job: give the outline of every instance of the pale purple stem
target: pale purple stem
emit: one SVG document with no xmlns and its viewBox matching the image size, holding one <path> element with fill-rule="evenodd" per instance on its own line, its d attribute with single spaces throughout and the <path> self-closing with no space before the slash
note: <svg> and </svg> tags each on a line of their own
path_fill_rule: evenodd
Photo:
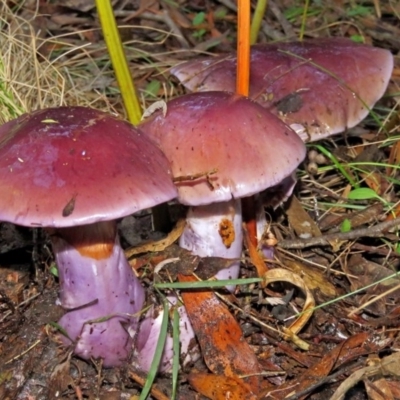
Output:
<svg viewBox="0 0 400 400">
<path fill-rule="evenodd" d="M 150 370 L 151 364 L 157 347 L 163 316 L 163 311 L 159 308 L 162 306 L 152 306 L 146 314 L 145 319 L 141 322 L 139 331 L 135 341 L 134 354 L 134 365 L 140 369 L 147 372 Z M 171 295 L 166 297 L 170 308 L 176 305 L 179 316 L 179 324 L 180 362 L 184 365 L 194 362 L 200 357 L 200 350 L 195 339 L 195 335 L 185 308 L 183 305 L 177 305 L 178 301 L 175 295 Z M 159 367 L 159 372 L 168 373 L 172 372 L 173 360 L 173 339 L 171 335 L 167 334 L 162 357 Z"/>
<path fill-rule="evenodd" d="M 92 245 L 96 243 L 96 234 L 100 234 L 98 239 L 104 239 L 104 230 L 109 230 L 110 225 L 105 225 L 107 229 L 99 228 L 99 224 L 87 225 L 83 227 L 67 228 L 68 230 L 67 240 L 64 239 L 63 229 L 58 230 L 56 234 L 52 236 L 52 243 L 59 272 L 60 284 L 60 304 L 68 312 L 60 319 L 59 324 L 67 333 L 69 337 L 75 344 L 74 353 L 85 359 L 103 359 L 104 367 L 111 367 L 120 365 L 129 358 L 132 347 L 132 337 L 137 329 L 139 314 L 143 306 L 145 295 L 144 290 L 126 259 L 115 232 L 114 222 L 104 223 L 100 224 L 111 224 L 112 238 L 107 256 L 93 257 L 84 253 L 75 239 L 74 246 L 67 241 L 76 235 L 82 240 L 83 246 L 88 242 Z M 63 335 L 62 340 L 66 345 L 70 345 L 71 341 Z M 81 229 L 85 229 L 83 236 Z"/>
</svg>

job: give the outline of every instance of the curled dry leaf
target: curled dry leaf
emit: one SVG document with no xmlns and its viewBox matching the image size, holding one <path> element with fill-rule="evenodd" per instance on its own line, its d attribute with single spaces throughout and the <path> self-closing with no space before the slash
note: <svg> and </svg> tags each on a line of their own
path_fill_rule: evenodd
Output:
<svg viewBox="0 0 400 400">
<path fill-rule="evenodd" d="M 186 223 L 185 219 L 179 219 L 172 231 L 164 238 L 160 240 L 154 241 L 149 242 L 142 245 L 132 247 L 125 250 L 125 256 L 128 258 L 133 257 L 134 255 L 151 252 L 158 252 L 162 251 L 171 245 L 180 237 L 182 233 Z"/>
<path fill-rule="evenodd" d="M 334 298 L 338 296 L 337 290 L 333 284 L 329 282 L 323 272 L 307 265 L 299 261 L 290 259 L 285 257 L 285 258 L 281 260 L 285 266 L 293 272 L 298 274 L 302 274 L 302 278 L 307 286 L 310 290 L 319 290 L 322 295 L 328 298 Z"/>
<path fill-rule="evenodd" d="M 286 270 L 282 268 L 276 268 L 266 272 L 263 277 L 265 285 L 275 282 L 283 281 L 291 284 L 299 288 L 306 296 L 304 307 L 302 313 L 298 319 L 287 328 L 284 337 L 287 340 L 291 340 L 292 334 L 296 335 L 303 327 L 308 321 L 312 314 L 312 310 L 315 305 L 315 301 L 311 292 L 308 288 L 303 279 L 298 275 L 290 271 Z"/>
<path fill-rule="evenodd" d="M 200 373 L 193 372 L 187 377 L 190 384 L 196 391 L 212 400 L 224 400 L 228 399 L 233 400 L 256 400 L 257 398 L 253 393 L 250 386 L 237 377 L 228 377 L 219 375 Z"/>
</svg>

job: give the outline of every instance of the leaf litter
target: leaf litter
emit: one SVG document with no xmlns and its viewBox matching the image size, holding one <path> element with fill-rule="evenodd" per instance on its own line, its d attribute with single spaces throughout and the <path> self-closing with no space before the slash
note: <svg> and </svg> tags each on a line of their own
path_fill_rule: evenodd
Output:
<svg viewBox="0 0 400 400">
<path fill-rule="evenodd" d="M 275 210 L 266 209 L 271 233 L 277 240 L 272 259 L 261 264 L 250 244 L 242 260 L 242 278 L 260 278 L 260 283 L 243 283 L 232 295 L 221 289 L 199 289 L 207 301 L 190 289 L 180 291 L 184 301 L 193 305 L 194 319 L 201 318 L 196 328 L 204 358 L 180 372 L 177 398 L 191 400 L 203 395 L 207 398 L 257 399 L 348 398 L 400 398 L 399 362 L 396 351 L 400 344 L 399 269 L 399 148 L 400 15 L 395 3 L 378 1 L 362 9 L 352 2 L 342 1 L 331 6 L 316 3 L 307 15 L 305 31 L 307 37 L 345 36 L 390 49 L 395 56 L 395 66 L 387 94 L 374 108 L 380 123 L 370 117 L 344 134 L 308 147 L 315 153 L 300 169 L 294 200 Z M 92 398 L 113 399 L 134 398 L 139 395 L 145 379 L 128 365 L 118 370 L 103 369 L 100 361 L 83 362 L 59 346 L 49 324 L 60 317 L 60 309 L 56 306 L 57 280 L 51 273 L 52 262 L 47 239 L 42 233 L 0 223 L 0 399 Z M 28 1 L 18 3 L 2 1 L 0 13 L 0 95 L 2 123 L 35 109 L 63 105 L 84 105 L 125 116 L 118 88 L 99 26 L 93 1 L 71 0 L 59 3 Z M 236 23 L 236 4 L 228 0 L 207 3 L 195 0 L 176 3 L 143 0 L 137 3 L 113 2 L 128 60 L 144 107 L 184 93 L 183 87 L 170 77 L 168 70 L 180 62 L 204 54 L 220 54 L 235 49 Z M 154 289 L 154 282 L 201 279 L 207 280 L 225 266 L 224 260 L 213 259 L 202 261 L 173 246 L 181 227 L 165 237 L 152 233 L 149 212 L 144 212 L 133 217 L 134 230 L 125 239 L 127 254 L 142 253 L 131 265 L 156 299 L 160 289 Z M 299 36 L 302 12 L 293 14 L 293 1 L 285 0 L 277 4 L 271 0 L 257 41 L 264 42 L 280 39 L 294 40 Z M 306 305 L 309 321 L 295 333 L 308 350 L 300 349 L 295 342 L 283 340 L 295 316 L 301 316 Z M 170 398 L 172 378 L 159 376 L 151 392 L 152 398 Z M 265 285 L 263 275 L 280 267 L 297 277 L 295 282 L 278 280 Z M 232 358 L 222 333 L 215 335 L 209 328 L 231 330 L 230 348 L 237 346 L 237 354 Z M 181 262 L 166 265 L 155 275 L 154 270 L 161 261 L 176 258 Z M 316 306 L 309 304 L 299 281 L 314 299 Z M 266 301 L 268 297 L 286 299 L 279 304 Z M 245 358 L 253 362 L 244 366 L 238 362 Z M 138 249 L 128 247 L 131 242 L 141 244 Z M 201 319 L 204 312 L 212 321 Z"/>
</svg>

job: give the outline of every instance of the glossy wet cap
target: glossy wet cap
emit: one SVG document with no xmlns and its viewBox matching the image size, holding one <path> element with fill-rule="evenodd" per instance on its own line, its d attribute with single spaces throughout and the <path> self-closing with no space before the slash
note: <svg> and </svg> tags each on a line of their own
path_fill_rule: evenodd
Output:
<svg viewBox="0 0 400 400">
<path fill-rule="evenodd" d="M 180 202 L 189 205 L 203 205 L 252 195 L 277 184 L 294 171 L 305 156 L 305 146 L 299 137 L 285 124 L 258 104 L 246 98 L 224 92 L 204 92 L 181 96 L 168 103 L 165 117 L 162 111 L 156 112 L 139 127 L 157 143 L 170 161 L 173 175 L 176 180 Z"/>
<path fill-rule="evenodd" d="M 140 210 L 169 200 L 176 197 L 176 190 L 171 179 L 169 163 L 158 147 L 151 142 L 148 137 L 130 124 L 97 110 L 81 107 L 62 107 L 47 109 L 24 115 L 0 127 L 0 220 L 28 226 L 66 227 L 119 218 Z"/>
<path fill-rule="evenodd" d="M 250 97 L 275 114 L 297 130 L 305 132 L 302 136 L 304 141 L 314 141 L 343 131 L 354 126 L 367 116 L 369 110 L 383 95 L 390 79 L 393 68 L 393 57 L 390 51 L 370 46 L 359 44 L 347 39 L 339 38 L 330 38 L 300 42 L 254 45 L 251 50 Z M 235 92 L 236 76 L 236 54 L 190 61 L 174 67 L 171 71 L 190 91 L 224 90 Z"/>
</svg>

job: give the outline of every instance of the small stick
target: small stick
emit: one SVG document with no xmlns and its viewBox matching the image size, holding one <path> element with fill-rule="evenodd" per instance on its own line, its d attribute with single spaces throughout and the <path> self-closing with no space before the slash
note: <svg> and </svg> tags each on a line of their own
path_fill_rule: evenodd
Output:
<svg viewBox="0 0 400 400">
<path fill-rule="evenodd" d="M 155 399 L 160 400 L 169 400 L 169 397 L 165 396 L 159 388 L 155 385 L 153 385 L 151 390 L 151 394 Z M 129 375 L 131 379 L 132 379 L 136 382 L 143 387 L 146 381 L 146 379 L 141 377 L 141 376 L 133 371 L 129 371 Z"/>
<path fill-rule="evenodd" d="M 331 242 L 338 241 L 354 240 L 363 237 L 381 237 L 385 235 L 385 231 L 392 228 L 400 226 L 400 217 L 393 220 L 383 222 L 370 227 L 357 229 L 349 232 L 329 234 L 317 237 L 313 237 L 308 239 L 304 239 L 284 240 L 278 243 L 278 246 L 285 249 L 302 249 L 313 246 L 322 246 L 331 245 Z"/>
<path fill-rule="evenodd" d="M 219 170 L 215 168 L 209 171 L 203 172 L 201 172 L 196 174 L 188 175 L 183 175 L 176 177 L 173 178 L 173 182 L 175 183 L 180 182 L 191 181 L 206 177 L 208 181 L 209 176 L 217 173 L 218 171 Z"/>
</svg>

